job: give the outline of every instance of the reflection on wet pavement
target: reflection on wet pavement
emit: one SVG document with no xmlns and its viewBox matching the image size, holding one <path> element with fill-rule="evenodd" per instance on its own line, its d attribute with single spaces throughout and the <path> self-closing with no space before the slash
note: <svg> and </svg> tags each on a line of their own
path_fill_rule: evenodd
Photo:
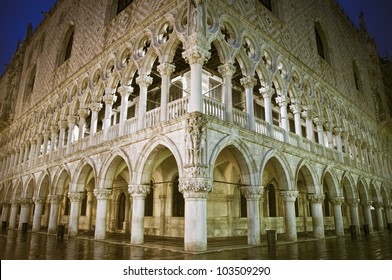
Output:
<svg viewBox="0 0 392 280">
<path fill-rule="evenodd" d="M 382 232 L 376 232 L 370 236 L 363 236 L 353 239 L 348 236 L 342 237 L 331 237 L 323 239 L 303 240 L 293 243 L 280 242 L 274 247 L 269 247 L 265 244 L 257 247 L 244 246 L 230 249 L 231 243 L 236 246 L 239 241 L 227 239 L 222 241 L 209 243 L 209 248 L 214 248 L 205 253 L 195 254 L 187 253 L 181 250 L 172 250 L 159 247 L 159 238 L 152 242 L 150 248 L 146 243 L 143 247 L 133 246 L 123 241 L 109 242 L 95 241 L 88 238 L 66 238 L 62 240 L 53 235 L 29 232 L 25 233 L 13 230 L 9 230 L 0 234 L 0 259 L 62 260 L 88 260 L 99 259 L 122 260 L 165 259 L 169 260 L 180 259 L 188 260 L 257 259 L 300 260 L 323 259 L 338 260 L 342 259 L 367 260 L 392 259 L 392 233 L 386 231 Z M 181 240 L 174 241 L 168 243 L 181 249 Z"/>
</svg>

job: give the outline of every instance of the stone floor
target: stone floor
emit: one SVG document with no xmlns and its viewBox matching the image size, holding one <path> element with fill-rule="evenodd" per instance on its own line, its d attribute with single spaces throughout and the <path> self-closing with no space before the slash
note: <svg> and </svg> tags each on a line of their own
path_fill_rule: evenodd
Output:
<svg viewBox="0 0 392 280">
<path fill-rule="evenodd" d="M 92 233 L 82 232 L 78 237 L 72 238 L 49 235 L 44 232 L 23 232 L 15 230 L 3 230 L 0 235 L 0 259 L 5 260 L 23 260 L 27 259 L 40 260 L 50 259 L 55 260 L 95 260 L 99 259 L 122 260 L 136 259 L 141 260 L 149 259 L 162 260 L 220 260 L 224 259 L 231 260 L 257 259 L 300 260 L 325 259 L 334 260 L 346 259 L 359 260 L 392 259 L 392 232 L 386 231 L 375 232 L 369 236 L 362 235 L 354 238 L 349 235 L 340 238 L 328 233 L 325 239 L 316 239 L 307 235 L 299 234 L 297 243 L 284 241 L 284 236 L 279 236 L 275 246 L 269 246 L 264 235 L 261 246 L 249 246 L 245 237 L 214 239 L 208 240 L 208 251 L 200 253 L 191 253 L 183 251 L 183 239 L 177 238 L 146 237 L 144 245 L 136 246 L 131 246 L 129 236 L 122 234 L 108 234 L 107 239 L 103 241 L 95 241 Z"/>
</svg>

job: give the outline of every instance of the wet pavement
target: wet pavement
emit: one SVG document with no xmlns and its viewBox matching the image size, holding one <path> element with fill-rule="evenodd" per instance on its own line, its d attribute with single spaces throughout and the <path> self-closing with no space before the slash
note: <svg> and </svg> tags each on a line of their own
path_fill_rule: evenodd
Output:
<svg viewBox="0 0 392 280">
<path fill-rule="evenodd" d="M 315 239 L 310 236 L 300 235 L 297 242 L 286 242 L 279 236 L 276 246 L 268 246 L 264 236 L 262 240 L 262 245 L 256 247 L 247 245 L 246 237 L 208 240 L 208 251 L 201 253 L 191 253 L 183 251 L 183 240 L 178 238 L 146 237 L 145 242 L 142 246 L 130 246 L 129 237 L 123 234 L 108 234 L 107 240 L 101 241 L 94 241 L 92 233 L 81 233 L 78 237 L 70 238 L 66 237 L 62 239 L 54 235 L 49 235 L 43 232 L 30 232 L 25 233 L 15 230 L 8 230 L 0 232 L 0 260 L 46 260 L 128 260 L 132 259 L 137 260 L 223 260 L 257 260 L 261 259 L 268 260 L 310 260 L 317 259 L 338 260 L 342 259 L 355 260 L 392 260 L 392 233 L 387 231 L 375 232 L 369 236 L 362 235 L 356 238 L 350 236 L 338 237 L 331 235 L 323 239 Z"/>
</svg>

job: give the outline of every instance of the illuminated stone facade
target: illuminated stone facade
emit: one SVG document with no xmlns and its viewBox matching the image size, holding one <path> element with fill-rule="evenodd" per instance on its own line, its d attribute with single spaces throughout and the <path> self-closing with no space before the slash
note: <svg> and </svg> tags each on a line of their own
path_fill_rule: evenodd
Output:
<svg viewBox="0 0 392 280">
<path fill-rule="evenodd" d="M 367 33 L 363 18 L 358 31 L 349 21 L 334 1 L 180 0 L 92 1 L 62 0 L 50 11 L 41 25 L 26 38 L 16 53 L 9 68 L 0 79 L 0 194 L 2 226 L 17 229 L 28 223 L 33 231 L 56 233 L 59 224 L 65 224 L 69 236 L 76 236 L 82 231 L 93 231 L 96 239 L 105 239 L 109 231 L 129 235 L 132 244 L 142 244 L 146 235 L 184 237 L 184 249 L 191 251 L 207 250 L 207 238 L 248 236 L 248 244 L 258 245 L 266 230 L 275 230 L 294 242 L 300 232 L 312 232 L 315 237 L 323 238 L 328 229 L 341 236 L 352 224 L 359 233 L 368 225 L 370 232 L 392 226 L 392 152 L 390 122 L 392 112 L 385 106 L 387 99 L 374 43 Z"/>
</svg>

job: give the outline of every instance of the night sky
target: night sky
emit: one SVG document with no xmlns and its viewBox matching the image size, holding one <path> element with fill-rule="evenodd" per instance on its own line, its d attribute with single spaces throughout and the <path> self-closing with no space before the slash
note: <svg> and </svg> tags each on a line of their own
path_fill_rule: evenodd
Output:
<svg viewBox="0 0 392 280">
<path fill-rule="evenodd" d="M 11 0 L 2 0 L 0 4 L 0 75 L 4 72 L 6 64 L 10 63 L 12 56 L 16 49 L 18 38 L 22 41 L 25 36 L 28 24 L 30 21 L 35 29 L 43 18 L 42 11 L 48 11 L 54 4 L 56 0 L 21 0 L 17 1 Z M 348 14 L 356 26 L 358 26 L 358 17 L 361 10 L 364 12 L 366 22 L 369 33 L 376 41 L 379 55 L 383 57 L 387 56 L 392 57 L 392 0 L 339 0 L 343 8 Z"/>
</svg>

